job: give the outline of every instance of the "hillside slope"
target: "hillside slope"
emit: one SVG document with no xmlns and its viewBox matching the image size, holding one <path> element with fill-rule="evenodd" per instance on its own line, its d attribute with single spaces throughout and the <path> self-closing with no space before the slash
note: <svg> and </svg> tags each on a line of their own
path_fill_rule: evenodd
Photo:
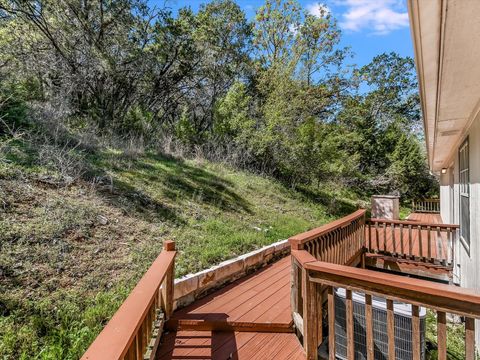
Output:
<svg viewBox="0 0 480 360">
<path fill-rule="evenodd" d="M 163 239 L 176 240 L 179 253 L 176 269 L 177 276 L 200 270 L 219 262 L 321 224 L 354 208 L 355 202 L 327 192 L 294 191 L 273 180 L 204 161 L 182 160 L 149 152 L 132 155 L 117 149 L 107 148 L 87 155 L 82 159 L 88 168 L 88 180 L 78 180 L 68 184 L 57 180 L 62 176 L 45 161 L 39 161 L 38 153 L 21 140 L 8 145 L 0 165 L 0 352 L 4 358 L 74 359 L 79 357 L 161 250 Z"/>
</svg>

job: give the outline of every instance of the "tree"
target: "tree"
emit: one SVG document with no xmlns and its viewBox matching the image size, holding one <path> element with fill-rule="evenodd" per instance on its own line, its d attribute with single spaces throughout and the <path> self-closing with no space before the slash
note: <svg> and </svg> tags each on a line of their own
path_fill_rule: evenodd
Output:
<svg viewBox="0 0 480 360">
<path fill-rule="evenodd" d="M 186 85 L 184 100 L 186 104 L 190 109 L 192 126 L 196 129 L 196 142 L 201 142 L 212 129 L 214 120 L 213 119 L 217 101 L 226 94 L 230 87 L 237 81 L 245 77 L 249 66 L 250 28 L 244 13 L 233 0 L 215 0 L 205 5 L 201 5 L 200 10 L 191 23 L 196 56 L 198 60 L 195 65 Z"/>
<path fill-rule="evenodd" d="M 355 77 L 370 90 L 346 97 L 343 101 L 340 112 L 337 117 L 337 122 L 347 127 L 351 132 L 356 134 L 355 140 L 350 147 L 350 152 L 359 156 L 359 167 L 362 177 L 359 181 L 362 187 L 367 189 L 371 192 L 395 192 L 409 197 L 432 185 L 432 178 L 427 170 L 425 154 L 421 150 L 418 142 L 420 122 L 420 109 L 416 79 L 413 60 L 409 58 L 403 58 L 394 53 L 380 55 L 374 58 L 371 63 L 358 70 Z M 421 178 L 422 185 L 417 186 Z M 412 191 L 408 189 L 418 189 Z"/>
</svg>

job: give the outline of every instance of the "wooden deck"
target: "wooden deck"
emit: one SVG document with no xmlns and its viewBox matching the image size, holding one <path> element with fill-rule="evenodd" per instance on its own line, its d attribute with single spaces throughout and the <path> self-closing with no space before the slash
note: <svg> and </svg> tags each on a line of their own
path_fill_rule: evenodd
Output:
<svg viewBox="0 0 480 360">
<path fill-rule="evenodd" d="M 241 279 L 174 313 L 166 326 L 171 332 L 165 335 L 157 354 L 158 359 L 305 359 L 305 354 L 302 347 L 293 331 L 290 303 L 290 283 L 291 261 L 290 257 L 286 257 L 256 273 Z"/>
<path fill-rule="evenodd" d="M 436 213 L 418 213 L 414 212 L 408 216 L 407 220 L 414 221 L 416 221 L 426 223 L 439 224 L 443 224 L 442 218 L 441 218 L 440 214 Z"/>
</svg>

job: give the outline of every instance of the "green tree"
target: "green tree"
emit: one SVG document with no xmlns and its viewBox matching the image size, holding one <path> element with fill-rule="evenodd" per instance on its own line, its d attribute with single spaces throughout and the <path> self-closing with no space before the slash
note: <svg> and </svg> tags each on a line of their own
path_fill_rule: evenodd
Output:
<svg viewBox="0 0 480 360">
<path fill-rule="evenodd" d="M 419 145 L 420 109 L 414 64 L 412 58 L 404 58 L 394 53 L 380 55 L 374 58 L 371 63 L 363 67 L 355 74 L 358 82 L 368 90 L 344 98 L 340 111 L 336 119 L 338 123 L 343 125 L 356 135 L 350 146 L 350 152 L 359 157 L 359 168 L 361 176 L 358 183 L 363 189 L 367 189 L 371 192 L 394 192 L 410 197 L 434 186 L 434 179 L 430 176 L 426 163 L 426 158 Z"/>
<path fill-rule="evenodd" d="M 235 82 L 245 77 L 249 67 L 249 52 L 251 37 L 251 30 L 244 13 L 233 0 L 216 0 L 202 5 L 198 13 L 190 24 L 192 30 L 196 56 L 195 66 L 183 93 L 183 101 L 190 109 L 192 123 L 197 133 L 196 142 L 200 142 L 207 137 L 207 133 L 212 130 L 215 110 L 217 101 L 224 96 Z"/>
</svg>

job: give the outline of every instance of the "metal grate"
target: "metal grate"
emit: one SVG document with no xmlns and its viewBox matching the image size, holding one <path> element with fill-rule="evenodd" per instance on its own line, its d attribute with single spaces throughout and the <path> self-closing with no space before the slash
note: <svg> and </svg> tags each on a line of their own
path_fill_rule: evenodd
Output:
<svg viewBox="0 0 480 360">
<path fill-rule="evenodd" d="M 412 339 L 412 329 L 411 306 L 407 304 L 396 302 L 394 306 L 395 337 L 396 359 L 405 360 L 409 360 L 413 358 Z M 375 297 L 372 302 L 373 318 L 374 354 L 375 360 L 388 360 L 387 312 L 385 299 Z M 354 292 L 353 297 L 354 327 L 354 334 L 355 360 L 366 360 L 366 331 L 365 308 L 365 298 L 363 294 Z M 347 359 L 346 316 L 345 289 L 337 289 L 335 299 L 335 333 L 336 357 L 342 359 Z M 424 308 L 420 308 L 420 322 L 421 360 L 425 359 L 425 320 L 426 312 Z"/>
</svg>

